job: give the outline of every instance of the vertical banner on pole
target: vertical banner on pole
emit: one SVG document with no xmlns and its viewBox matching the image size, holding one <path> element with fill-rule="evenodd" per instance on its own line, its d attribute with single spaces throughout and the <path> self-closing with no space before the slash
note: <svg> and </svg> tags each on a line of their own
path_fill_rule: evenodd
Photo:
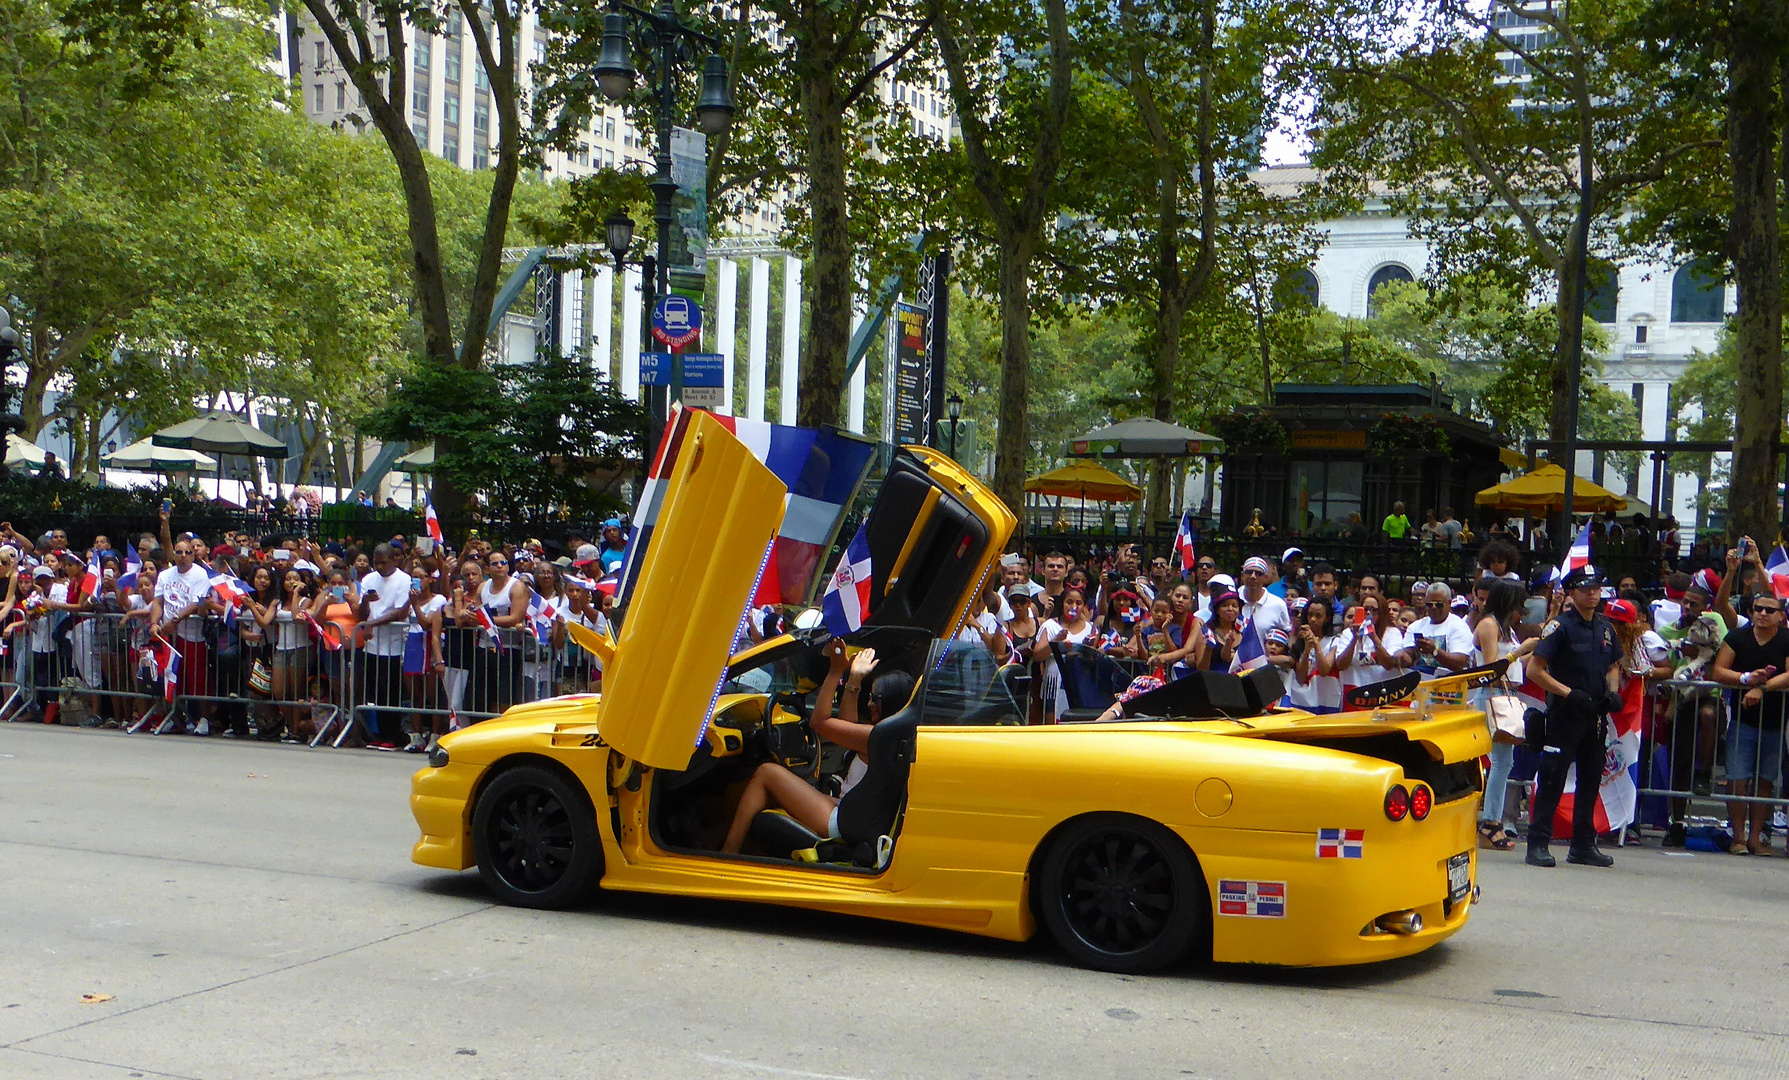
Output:
<svg viewBox="0 0 1789 1080">
<path fill-rule="evenodd" d="M 596 371 L 605 379 L 615 380 L 615 373 L 612 363 L 612 325 L 614 306 L 614 269 L 605 266 L 594 271 L 592 285 L 590 350 Z"/>
<path fill-rule="evenodd" d="M 641 315 L 643 276 L 639 268 L 630 266 L 624 272 L 621 300 L 622 310 L 622 337 L 618 352 L 620 368 L 620 387 L 624 396 L 633 401 L 640 401 L 639 355 L 642 347 Z"/>
<path fill-rule="evenodd" d="M 928 310 L 923 343 L 927 366 L 930 402 L 929 411 L 934 423 L 931 433 L 936 435 L 936 423 L 946 417 L 946 372 L 948 353 L 948 335 L 951 257 L 947 252 L 926 260 L 921 271 L 922 286 L 921 306 Z M 934 438 L 933 447 L 943 445 Z"/>
<path fill-rule="evenodd" d="M 782 363 L 780 386 L 780 422 L 786 425 L 797 424 L 799 383 L 802 267 L 801 259 L 787 255 L 784 260 L 785 274 Z"/>
<path fill-rule="evenodd" d="M 854 433 L 863 434 L 865 430 L 864 418 L 867 363 L 860 362 L 850 379 L 847 392 L 847 428 Z M 857 284 L 858 291 L 853 303 L 852 333 L 854 338 L 859 327 L 867 316 L 868 308 L 868 282 L 860 280 Z"/>
<path fill-rule="evenodd" d="M 746 407 L 746 416 L 753 420 L 763 420 L 766 400 L 767 365 L 767 348 L 770 266 L 768 260 L 754 256 L 750 262 L 750 290 L 748 324 L 748 361 Z"/>
<path fill-rule="evenodd" d="M 734 401 L 738 263 L 730 258 L 719 259 L 719 273 L 716 317 L 714 321 L 715 330 L 709 344 L 709 351 L 722 355 L 722 389 L 720 404 L 713 410 L 723 415 L 732 415 Z"/>
<path fill-rule="evenodd" d="M 926 345 L 929 318 L 926 308 L 899 302 L 894 309 L 895 318 L 890 336 L 892 341 L 894 399 L 890 440 L 898 445 L 913 444 L 930 445 L 934 444 L 931 406 L 930 365 Z"/>
</svg>

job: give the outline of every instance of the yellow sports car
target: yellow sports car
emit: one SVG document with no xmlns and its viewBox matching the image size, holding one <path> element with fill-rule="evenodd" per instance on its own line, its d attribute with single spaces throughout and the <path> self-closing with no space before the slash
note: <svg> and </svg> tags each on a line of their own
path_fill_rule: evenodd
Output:
<svg viewBox="0 0 1789 1080">
<path fill-rule="evenodd" d="M 413 861 L 457 872 L 476 865 L 491 891 L 505 902 L 542 908 L 578 905 L 598 888 L 749 900 L 852 913 L 1023 941 L 1042 927 L 1076 964 L 1139 973 L 1191 957 L 1288 965 L 1343 965 L 1417 953 L 1461 929 L 1476 893 L 1475 803 L 1490 737 L 1482 714 L 1457 703 L 1473 676 L 1435 680 L 1410 705 L 1324 716 L 1276 708 L 1277 676 L 1198 675 L 1137 698 L 1119 721 L 1031 725 L 1011 689 L 1017 667 L 996 664 L 978 636 L 958 634 L 1015 526 L 1009 510 L 953 460 L 921 447 L 897 452 L 864 525 L 871 563 L 868 611 L 846 644 L 873 647 L 880 671 L 905 671 L 914 688 L 905 703 L 884 711 L 851 761 L 814 736 L 816 688 L 828 679 L 827 631 L 807 628 L 732 654 L 789 490 L 724 424 L 703 413 L 686 414 L 663 465 L 664 498 L 616 639 L 590 642 L 604 661 L 603 693 L 541 701 L 445 737 L 412 782 L 411 806 L 422 833 Z M 750 835 L 737 855 L 720 851 L 742 798 L 769 762 L 821 789 L 854 773 L 823 834 L 775 808 L 750 814 Z"/>
</svg>

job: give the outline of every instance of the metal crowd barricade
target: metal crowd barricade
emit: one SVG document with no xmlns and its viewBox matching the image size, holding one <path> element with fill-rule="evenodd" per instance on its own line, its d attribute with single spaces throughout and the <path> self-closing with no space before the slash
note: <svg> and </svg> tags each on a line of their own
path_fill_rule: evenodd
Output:
<svg viewBox="0 0 1789 1080">
<path fill-rule="evenodd" d="M 22 719 L 29 713 L 41 717 L 48 707 L 71 695 L 85 705 L 94 725 L 109 722 L 121 727 L 132 727 L 137 715 L 131 701 L 156 702 L 155 695 L 137 683 L 129 639 L 131 627 L 123 615 L 114 611 L 54 616 L 46 636 L 29 632 L 9 636 L 5 685 L 9 690 L 0 703 L 0 719 Z"/>
<path fill-rule="evenodd" d="M 1667 798 L 1669 824 L 1686 825 L 1695 820 L 1689 815 L 1694 803 L 1713 803 L 1718 807 L 1717 822 L 1728 821 L 1730 808 L 1785 805 L 1781 740 L 1757 739 L 1744 730 L 1739 715 L 1740 689 L 1707 680 L 1671 679 L 1655 682 L 1641 748 L 1639 795 Z M 1782 730 L 1785 695 L 1771 694 L 1764 705 L 1764 731 Z M 1776 776 L 1769 794 L 1762 794 L 1749 777 Z M 1780 757 L 1775 763 L 1766 758 L 1772 751 Z"/>
</svg>

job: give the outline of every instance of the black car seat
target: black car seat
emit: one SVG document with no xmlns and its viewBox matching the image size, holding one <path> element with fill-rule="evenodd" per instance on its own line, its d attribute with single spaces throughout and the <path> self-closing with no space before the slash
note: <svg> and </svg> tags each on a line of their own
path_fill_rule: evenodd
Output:
<svg viewBox="0 0 1789 1080">
<path fill-rule="evenodd" d="M 1139 716 L 1196 719 L 1244 718 L 1259 715 L 1260 711 L 1251 701 L 1244 679 L 1228 672 L 1195 671 L 1183 678 L 1170 681 L 1163 686 L 1125 702 L 1125 716 Z"/>
<path fill-rule="evenodd" d="M 1251 715 L 1264 715 L 1276 707 L 1286 693 L 1284 681 L 1278 669 L 1270 665 L 1264 665 L 1253 670 L 1243 677 L 1243 690 L 1251 710 Z"/>
</svg>

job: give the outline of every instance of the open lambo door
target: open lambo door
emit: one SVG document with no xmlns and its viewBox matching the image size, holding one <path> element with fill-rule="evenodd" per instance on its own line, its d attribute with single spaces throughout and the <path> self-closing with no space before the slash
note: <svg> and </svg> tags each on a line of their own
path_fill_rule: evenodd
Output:
<svg viewBox="0 0 1789 1080">
<path fill-rule="evenodd" d="M 701 410 L 685 410 L 665 449 L 663 493 L 611 659 L 606 667 L 597 727 L 604 741 L 624 755 L 652 768 L 682 769 L 707 726 L 736 636 L 769 547 L 783 518 L 785 485 L 722 423 Z"/>
</svg>

